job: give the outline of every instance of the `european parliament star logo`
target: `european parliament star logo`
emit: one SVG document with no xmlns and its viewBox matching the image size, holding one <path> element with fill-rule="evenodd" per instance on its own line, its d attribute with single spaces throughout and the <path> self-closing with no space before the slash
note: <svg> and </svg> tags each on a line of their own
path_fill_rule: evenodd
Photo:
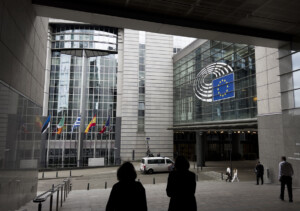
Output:
<svg viewBox="0 0 300 211">
<path fill-rule="evenodd" d="M 234 89 L 234 73 L 232 73 L 225 76 L 213 80 L 213 101 L 217 101 L 225 99 L 234 97 L 235 96 Z"/>
</svg>

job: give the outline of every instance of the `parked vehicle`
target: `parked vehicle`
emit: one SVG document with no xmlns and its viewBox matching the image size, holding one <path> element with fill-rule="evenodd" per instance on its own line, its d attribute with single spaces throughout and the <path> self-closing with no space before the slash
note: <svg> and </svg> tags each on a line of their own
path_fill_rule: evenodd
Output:
<svg viewBox="0 0 300 211">
<path fill-rule="evenodd" d="M 174 167 L 174 163 L 170 158 L 166 157 L 146 157 L 142 158 L 140 166 L 140 171 L 144 173 L 148 173 L 151 174 L 154 172 L 167 172 L 172 171 Z"/>
</svg>

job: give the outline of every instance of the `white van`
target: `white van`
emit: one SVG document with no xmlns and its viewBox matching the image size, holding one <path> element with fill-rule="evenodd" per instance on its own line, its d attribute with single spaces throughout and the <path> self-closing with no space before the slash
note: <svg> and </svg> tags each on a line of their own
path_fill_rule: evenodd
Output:
<svg viewBox="0 0 300 211">
<path fill-rule="evenodd" d="M 151 174 L 154 172 L 165 172 L 172 171 L 173 169 L 174 163 L 170 158 L 166 157 L 145 157 L 141 159 L 140 170 L 143 173 L 147 173 Z"/>
</svg>

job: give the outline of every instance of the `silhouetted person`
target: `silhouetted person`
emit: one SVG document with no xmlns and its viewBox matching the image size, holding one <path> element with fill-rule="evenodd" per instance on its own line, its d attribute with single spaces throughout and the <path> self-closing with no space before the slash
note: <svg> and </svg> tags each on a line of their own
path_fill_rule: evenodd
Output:
<svg viewBox="0 0 300 211">
<path fill-rule="evenodd" d="M 262 186 L 264 182 L 263 180 L 264 170 L 264 166 L 258 161 L 256 166 L 255 169 L 256 177 L 257 181 L 257 185 L 259 185 L 259 179 L 261 179 L 261 184 Z"/>
<path fill-rule="evenodd" d="M 170 198 L 169 211 L 197 211 L 197 206 L 195 196 L 194 196 L 196 188 L 195 174 L 189 171 L 190 165 L 186 158 L 182 156 L 177 156 L 175 163 L 175 170 L 169 173 L 167 188 L 167 194 Z"/>
<path fill-rule="evenodd" d="M 120 166 L 117 172 L 117 177 L 119 182 L 114 185 L 111 191 L 106 207 L 106 211 L 147 211 L 147 204 L 145 190 L 143 186 L 140 182 L 136 182 L 135 180 L 137 176 L 134 166 L 130 162 L 126 162 Z"/>
<path fill-rule="evenodd" d="M 284 156 L 282 156 L 282 162 L 279 163 L 279 181 L 281 182 L 281 186 L 280 199 L 283 200 L 284 200 L 284 195 L 285 185 L 287 185 L 288 192 L 289 198 L 289 202 L 293 202 L 292 185 L 292 177 L 294 173 L 292 165 L 288 162 L 286 161 L 286 157 Z"/>
</svg>

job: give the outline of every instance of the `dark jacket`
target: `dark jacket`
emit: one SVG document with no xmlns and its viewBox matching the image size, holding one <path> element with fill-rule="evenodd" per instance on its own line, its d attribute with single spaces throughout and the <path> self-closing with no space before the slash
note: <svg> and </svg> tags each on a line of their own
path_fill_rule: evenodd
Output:
<svg viewBox="0 0 300 211">
<path fill-rule="evenodd" d="M 264 174 L 264 168 L 262 164 L 257 164 L 255 169 L 256 171 L 257 176 L 263 176 Z"/>
<path fill-rule="evenodd" d="M 168 179 L 167 190 L 167 195 L 171 198 L 170 200 L 169 207 L 168 211 L 196 211 L 197 209 L 196 200 L 194 195 L 195 193 L 196 187 L 195 174 L 189 171 L 172 171 L 174 172 L 170 172 Z"/>
<path fill-rule="evenodd" d="M 141 183 L 140 182 L 132 181 L 120 181 L 114 185 L 111 191 L 108 202 L 107 201 L 106 211 L 147 211 L 147 206 L 145 190 Z"/>
</svg>

